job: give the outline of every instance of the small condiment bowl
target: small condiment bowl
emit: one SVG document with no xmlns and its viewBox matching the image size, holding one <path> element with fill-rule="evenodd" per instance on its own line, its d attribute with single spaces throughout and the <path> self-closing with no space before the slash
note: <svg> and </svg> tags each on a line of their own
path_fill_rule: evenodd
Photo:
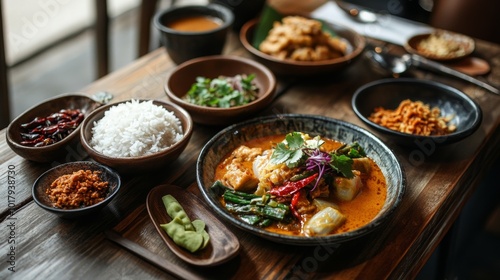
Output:
<svg viewBox="0 0 500 280">
<path fill-rule="evenodd" d="M 6 139 L 9 146 L 16 154 L 28 160 L 36 162 L 51 162 L 63 158 L 72 153 L 72 147 L 79 143 L 80 128 L 76 129 L 63 139 L 55 143 L 46 146 L 38 147 L 26 146 L 21 144 L 22 139 L 20 134 L 23 130 L 21 126 L 22 124 L 30 122 L 37 117 L 46 117 L 63 109 L 79 109 L 84 114 L 85 118 L 95 109 L 102 104 L 83 94 L 67 94 L 51 98 L 27 110 L 12 121 L 9 125 L 6 132 Z"/>
<path fill-rule="evenodd" d="M 151 102 L 155 105 L 160 106 L 173 113 L 179 120 L 182 126 L 183 136 L 180 140 L 169 147 L 154 153 L 142 156 L 130 157 L 113 157 L 105 155 L 95 149 L 91 144 L 91 140 L 93 136 L 93 128 L 96 122 L 100 120 L 111 107 L 121 103 L 130 102 L 130 100 L 123 101 L 107 104 L 91 113 L 84 121 L 81 127 L 81 142 L 84 148 L 91 158 L 98 162 L 111 167 L 122 174 L 134 174 L 151 172 L 156 171 L 175 161 L 186 148 L 193 132 L 193 122 L 191 116 L 182 108 L 168 101 L 154 100 Z M 138 99 L 139 102 L 150 101 L 146 99 Z"/>
<path fill-rule="evenodd" d="M 234 16 L 231 10 L 224 6 L 214 3 L 206 5 L 196 5 L 174 6 L 158 12 L 153 19 L 153 24 L 159 32 L 161 42 L 172 60 L 177 64 L 179 64 L 193 58 L 204 56 L 221 54 L 225 45 L 227 38 L 227 34 L 234 21 Z M 197 17 L 210 18 L 217 22 L 218 26 L 209 29 L 199 28 L 195 24 L 191 24 L 190 29 L 182 28 L 182 30 L 172 28 L 172 23 L 179 20 L 184 20 L 196 18 Z M 201 25 L 207 26 L 207 23 Z M 195 26 L 197 30 L 194 30 Z"/>
<path fill-rule="evenodd" d="M 389 137 L 396 143 L 402 146 L 413 147 L 417 147 L 421 145 L 429 145 L 442 146 L 457 142 L 464 139 L 474 133 L 480 126 L 482 119 L 482 111 L 479 105 L 470 97 L 456 88 L 434 81 L 429 81 L 410 78 L 402 78 L 396 79 L 390 78 L 375 81 L 362 86 L 354 94 L 352 100 L 352 106 L 355 113 L 361 120 L 371 128 Z M 453 116 L 449 124 L 456 126 L 456 130 L 447 135 L 433 136 L 414 135 L 393 130 L 372 122 L 369 117 L 374 112 L 375 108 L 380 107 L 393 110 L 397 108 L 402 101 L 408 99 L 414 102 L 419 101 L 429 105 L 430 108 L 439 107 L 442 116 Z"/>
<path fill-rule="evenodd" d="M 227 125 L 253 116 L 272 102 L 276 88 L 276 79 L 273 73 L 263 65 L 259 63 L 246 58 L 224 55 L 219 55 L 194 59 L 186 62 L 176 67 L 168 76 L 165 85 L 165 91 L 170 100 L 187 110 L 193 118 L 194 122 L 207 125 Z M 258 98 L 250 103 L 244 105 L 227 108 L 212 107 L 196 105 L 184 100 L 183 97 L 187 94 L 191 87 L 196 81 L 196 77 L 203 77 L 212 79 L 221 76 L 233 77 L 242 74 L 255 74 L 254 82 L 259 89 Z"/>
<path fill-rule="evenodd" d="M 45 210 L 54 214 L 62 218 L 66 218 L 71 219 L 89 215 L 91 214 L 95 214 L 104 208 L 117 194 L 121 186 L 121 179 L 118 173 L 110 168 L 101 164 L 89 161 L 80 161 L 76 162 L 72 162 L 59 165 L 45 172 L 37 178 L 33 185 L 32 194 L 35 203 Z M 104 182 L 108 182 L 108 190 L 106 198 L 102 201 L 96 204 L 74 209 L 64 209 L 55 207 L 46 192 L 54 181 L 61 176 L 73 173 L 80 170 L 100 171 L 100 179 Z"/>
<path fill-rule="evenodd" d="M 404 46 L 405 49 L 410 53 L 416 54 L 437 61 L 455 61 L 470 55 L 475 50 L 475 42 L 471 37 L 461 34 L 443 30 L 437 30 L 431 33 L 418 34 L 408 39 Z M 448 52 L 445 51 L 446 46 L 440 45 L 430 46 L 433 48 L 424 48 L 420 45 L 431 38 L 435 38 L 434 42 L 438 42 L 446 45 L 446 43 L 452 44 L 459 49 L 453 49 Z M 436 49 L 439 49 L 439 52 L 435 52 Z"/>
</svg>

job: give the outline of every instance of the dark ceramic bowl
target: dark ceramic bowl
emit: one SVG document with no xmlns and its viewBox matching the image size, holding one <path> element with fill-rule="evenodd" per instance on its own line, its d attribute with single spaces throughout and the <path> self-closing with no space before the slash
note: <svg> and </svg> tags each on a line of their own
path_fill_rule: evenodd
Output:
<svg viewBox="0 0 500 280">
<path fill-rule="evenodd" d="M 468 96 L 462 92 L 452 87 L 433 81 L 421 80 L 410 78 L 391 79 L 376 80 L 359 88 L 354 94 L 352 100 L 352 107 L 357 116 L 365 123 L 377 131 L 389 136 L 397 143 L 404 146 L 413 146 L 431 141 L 438 146 L 450 144 L 462 140 L 476 131 L 480 126 L 482 119 L 482 111 L 478 104 Z M 442 136 L 421 136 L 400 132 L 386 128 L 369 120 L 369 117 L 376 107 L 382 107 L 388 109 L 396 109 L 401 102 L 407 99 L 414 101 L 420 101 L 431 106 L 440 108 L 442 116 L 455 115 L 449 123 L 456 126 L 456 131 L 450 134 Z"/>
<path fill-rule="evenodd" d="M 217 4 L 209 4 L 207 5 L 197 5 L 173 6 L 156 14 L 153 19 L 153 23 L 160 34 L 160 39 L 171 59 L 177 64 L 179 64 L 193 58 L 204 56 L 221 54 L 225 45 L 227 34 L 234 21 L 234 16 L 231 10 L 224 6 Z M 216 28 L 204 31 L 180 31 L 169 27 L 170 23 L 176 20 L 195 16 L 211 17 L 220 20 L 220 25 Z"/>
<path fill-rule="evenodd" d="M 366 45 L 365 38 L 353 30 L 340 25 L 328 23 L 335 32 L 348 43 L 348 53 L 341 57 L 334 59 L 319 61 L 303 61 L 281 60 L 270 55 L 263 53 L 252 45 L 253 37 L 259 19 L 254 19 L 246 23 L 241 29 L 239 37 L 241 42 L 246 50 L 250 52 L 256 60 L 267 66 L 273 72 L 278 75 L 291 76 L 312 76 L 320 74 L 333 74 L 346 69 L 358 58 L 363 51 Z"/>
<path fill-rule="evenodd" d="M 189 114 L 182 108 L 170 102 L 157 100 L 153 100 L 153 104 L 164 107 L 165 109 L 174 113 L 181 123 L 184 135 L 181 140 L 169 147 L 158 152 L 148 155 L 133 157 L 111 157 L 99 152 L 92 147 L 90 143 L 93 135 L 92 129 L 95 123 L 103 117 L 106 111 L 112 107 L 121 103 L 130 102 L 130 99 L 125 101 L 117 102 L 105 105 L 91 113 L 84 121 L 81 127 L 81 143 L 91 158 L 98 162 L 111 167 L 122 174 L 134 174 L 151 172 L 156 171 L 175 161 L 185 149 L 189 142 L 193 131 L 193 123 Z M 148 100 L 137 100 L 141 102 Z"/>
<path fill-rule="evenodd" d="M 188 111 L 196 123 L 211 125 L 222 125 L 233 124 L 246 118 L 252 117 L 259 111 L 263 109 L 273 101 L 274 95 L 276 88 L 276 79 L 272 72 L 260 63 L 244 58 L 233 56 L 222 55 L 218 56 L 212 56 L 194 59 L 181 64 L 170 73 L 165 84 L 165 91 L 170 100 L 179 105 Z M 259 89 L 259 95 L 258 99 L 245 105 L 228 108 L 219 108 L 195 105 L 184 100 L 182 98 L 196 81 L 196 78 L 200 76 L 213 79 L 221 75 L 231 77 L 239 74 L 255 74 L 254 81 Z"/>
<path fill-rule="evenodd" d="M 215 212 L 230 223 L 244 230 L 261 237 L 280 243 L 306 246 L 339 244 L 362 237 L 378 228 L 386 222 L 401 202 L 405 189 L 405 176 L 401 165 L 392 151 L 380 140 L 372 134 L 355 125 L 338 120 L 319 116 L 286 114 L 281 115 L 257 118 L 228 127 L 216 134 L 203 148 L 199 156 L 196 168 L 197 182 L 203 196 Z M 238 146 L 252 139 L 266 136 L 289 133 L 293 131 L 300 131 L 312 135 L 319 135 L 346 143 L 358 142 L 365 150 L 368 157 L 372 158 L 380 167 L 387 181 L 387 198 L 379 214 L 369 223 L 353 231 L 337 234 L 316 237 L 294 236 L 273 233 L 259 227 L 252 226 L 231 215 L 220 202 L 217 195 L 210 190 L 213 183 L 215 170 L 220 161 L 230 152 Z"/>
<path fill-rule="evenodd" d="M 80 162 L 72 162 L 59 165 L 47 171 L 37 178 L 33 185 L 32 193 L 35 203 L 45 210 L 54 214 L 62 218 L 66 218 L 70 219 L 95 214 L 105 207 L 117 194 L 121 186 L 121 179 L 118 173 L 108 167 L 94 162 L 86 161 Z M 74 209 L 63 209 L 54 207 L 52 202 L 46 193 L 46 190 L 49 189 L 52 182 L 61 176 L 72 173 L 79 170 L 83 170 L 100 171 L 100 179 L 105 182 L 108 182 L 108 192 L 106 198 L 102 201 L 96 204 L 90 206 Z"/>
<path fill-rule="evenodd" d="M 74 146 L 79 143 L 80 128 L 76 129 L 62 140 L 53 144 L 41 147 L 37 147 L 25 146 L 20 144 L 22 140 L 21 135 L 22 130 L 21 125 L 29 122 L 38 117 L 46 117 L 63 109 L 80 109 L 86 118 L 95 109 L 102 104 L 85 95 L 77 94 L 68 94 L 49 99 L 29 109 L 13 120 L 8 126 L 6 134 L 6 139 L 9 146 L 14 152 L 25 159 L 37 162 L 51 162 L 62 158 L 70 154 Z"/>
</svg>

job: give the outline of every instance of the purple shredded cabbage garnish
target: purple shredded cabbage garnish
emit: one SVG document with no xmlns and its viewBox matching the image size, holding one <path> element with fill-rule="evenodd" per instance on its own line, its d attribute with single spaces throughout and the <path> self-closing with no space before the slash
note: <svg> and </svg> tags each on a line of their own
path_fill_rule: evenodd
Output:
<svg viewBox="0 0 500 280">
<path fill-rule="evenodd" d="M 330 164 L 331 157 L 328 153 L 320 151 L 319 149 L 315 149 L 311 151 L 309 150 L 304 151 L 308 156 L 306 163 L 306 170 L 314 171 L 318 171 L 318 176 L 316 182 L 314 186 L 310 192 L 314 191 L 323 175 L 325 173 L 331 170 Z"/>
</svg>

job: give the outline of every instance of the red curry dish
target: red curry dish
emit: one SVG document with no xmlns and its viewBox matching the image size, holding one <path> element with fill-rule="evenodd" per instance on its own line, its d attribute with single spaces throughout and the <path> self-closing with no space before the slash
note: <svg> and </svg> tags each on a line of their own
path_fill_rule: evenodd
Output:
<svg viewBox="0 0 500 280">
<path fill-rule="evenodd" d="M 294 132 L 286 135 L 268 136 L 251 140 L 236 148 L 219 163 L 215 172 L 215 182 L 212 189 L 219 193 L 221 202 L 227 210 L 247 223 L 264 228 L 268 231 L 283 234 L 301 236 L 320 236 L 352 231 L 372 221 L 384 205 L 387 193 L 386 181 L 379 167 L 371 158 L 367 157 L 359 143 L 346 144 L 319 136 L 313 137 L 303 133 Z"/>
</svg>

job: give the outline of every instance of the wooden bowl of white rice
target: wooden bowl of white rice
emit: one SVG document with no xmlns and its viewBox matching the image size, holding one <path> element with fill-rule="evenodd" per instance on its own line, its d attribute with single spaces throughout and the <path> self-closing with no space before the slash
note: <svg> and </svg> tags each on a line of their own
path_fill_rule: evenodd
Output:
<svg viewBox="0 0 500 280">
<path fill-rule="evenodd" d="M 111 167 L 121 173 L 137 173 L 154 171 L 176 160 L 186 147 L 192 134 L 193 124 L 191 117 L 184 109 L 168 101 L 132 99 L 105 105 L 90 114 L 84 121 L 81 127 L 81 143 L 91 158 L 98 162 Z"/>
</svg>

